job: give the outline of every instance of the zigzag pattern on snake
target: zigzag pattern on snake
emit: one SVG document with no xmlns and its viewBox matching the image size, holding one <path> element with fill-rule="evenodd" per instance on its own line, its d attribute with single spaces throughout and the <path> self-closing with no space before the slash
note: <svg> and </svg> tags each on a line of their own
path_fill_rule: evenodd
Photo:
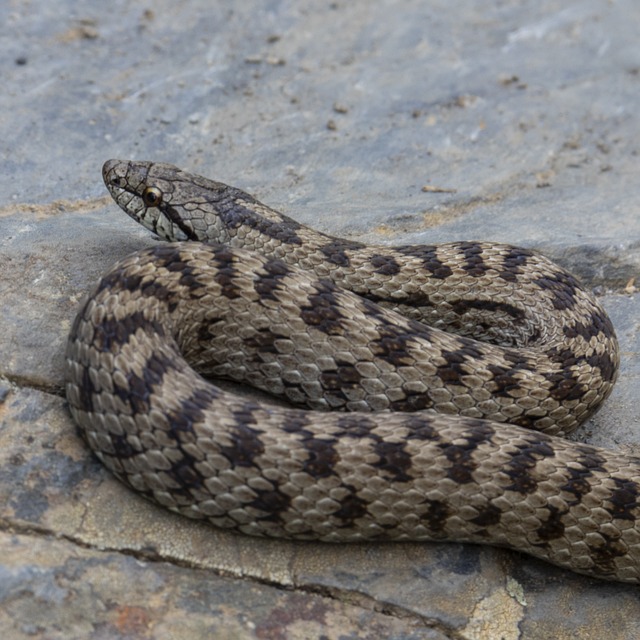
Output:
<svg viewBox="0 0 640 640">
<path fill-rule="evenodd" d="M 104 182 L 122 209 L 168 242 L 126 257 L 104 275 L 76 318 L 67 345 L 66 391 L 71 412 L 89 446 L 118 478 L 146 497 L 179 513 L 249 534 L 330 541 L 405 540 L 474 542 L 513 548 L 581 573 L 628 582 L 640 582 L 640 459 L 560 439 L 591 415 L 609 394 L 618 372 L 618 348 L 612 325 L 597 301 L 568 273 L 533 251 L 495 243 L 461 242 L 427 246 L 375 247 L 322 235 L 269 208 L 242 191 L 161 163 L 109 161 L 103 167 Z M 251 400 L 220 389 L 210 381 L 217 376 L 250 384 L 289 401 L 289 408 Z"/>
</svg>

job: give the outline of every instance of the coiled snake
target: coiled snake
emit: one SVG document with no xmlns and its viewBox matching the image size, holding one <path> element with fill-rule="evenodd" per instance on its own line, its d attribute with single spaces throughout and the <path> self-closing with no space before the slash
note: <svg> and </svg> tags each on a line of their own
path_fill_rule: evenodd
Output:
<svg viewBox="0 0 640 640">
<path fill-rule="evenodd" d="M 328 541 L 409 540 L 474 542 L 513 548 L 581 573 L 619 581 L 640 582 L 640 459 L 558 438 L 589 417 L 608 395 L 617 376 L 618 348 L 612 325 L 599 304 L 565 271 L 532 251 L 495 243 L 460 242 L 430 246 L 375 247 L 322 235 L 263 205 L 244 192 L 160 163 L 110 161 L 103 166 L 103 178 L 114 199 L 129 215 L 169 242 L 130 255 L 104 275 L 76 318 L 67 344 L 66 391 L 70 409 L 89 446 L 118 478 L 144 496 L 179 513 L 249 534 Z M 208 380 L 215 375 L 245 382 L 288 400 L 291 408 L 255 401 L 220 389 Z"/>
</svg>

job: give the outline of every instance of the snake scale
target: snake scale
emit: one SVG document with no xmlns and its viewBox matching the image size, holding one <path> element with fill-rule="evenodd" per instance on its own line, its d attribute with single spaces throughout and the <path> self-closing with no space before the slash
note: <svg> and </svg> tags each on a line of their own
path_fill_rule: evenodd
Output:
<svg viewBox="0 0 640 640">
<path fill-rule="evenodd" d="M 506 546 L 580 573 L 617 581 L 640 582 L 640 459 L 562 439 L 601 405 L 616 379 L 619 357 L 614 329 L 600 305 L 569 273 L 533 251 L 496 243 L 464 242 L 391 248 L 338 239 L 310 229 L 264 205 L 242 191 L 160 163 L 109 161 L 103 167 L 104 182 L 120 208 L 168 242 L 126 257 L 103 276 L 77 316 L 69 337 L 66 359 L 66 391 L 70 410 L 86 441 L 109 470 L 138 493 L 174 511 L 248 534 L 333 542 L 379 540 L 454 541 Z M 246 398 L 213 385 L 213 376 L 250 384 L 288 401 L 286 406 Z"/>
</svg>

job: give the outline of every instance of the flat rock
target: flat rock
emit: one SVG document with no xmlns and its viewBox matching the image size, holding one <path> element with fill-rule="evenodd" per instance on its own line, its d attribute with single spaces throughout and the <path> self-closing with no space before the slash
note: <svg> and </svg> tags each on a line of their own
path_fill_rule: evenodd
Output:
<svg viewBox="0 0 640 640">
<path fill-rule="evenodd" d="M 637 404 L 640 379 L 639 296 L 635 295 L 640 266 L 638 155 L 640 55 L 636 37 L 640 6 L 634 0 L 525 3 L 421 3 L 416 1 L 257 3 L 160 2 L 109 7 L 39 0 L 11 4 L 0 41 L 5 61 L 0 127 L 5 153 L 0 180 L 0 354 L 0 636 L 10 638 L 428 638 L 487 639 L 639 638 L 640 602 L 638 587 L 591 580 L 505 550 L 457 544 L 318 545 L 255 539 L 217 530 L 163 511 L 123 488 L 96 462 L 77 435 L 62 395 L 65 340 L 81 299 L 103 271 L 117 259 L 157 241 L 120 212 L 106 194 L 99 175 L 102 162 L 110 157 L 164 160 L 246 190 L 302 222 L 336 235 L 380 244 L 421 243 L 460 239 L 490 239 L 537 248 L 567 267 L 600 294 L 620 337 L 623 361 L 619 383 L 602 410 L 573 437 L 616 450 L 640 451 Z"/>
</svg>

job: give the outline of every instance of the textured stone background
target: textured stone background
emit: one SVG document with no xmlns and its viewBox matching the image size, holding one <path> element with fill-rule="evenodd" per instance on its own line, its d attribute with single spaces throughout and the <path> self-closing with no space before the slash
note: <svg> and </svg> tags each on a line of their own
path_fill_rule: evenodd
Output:
<svg viewBox="0 0 640 640">
<path fill-rule="evenodd" d="M 486 639 L 634 638 L 640 637 L 640 592 L 637 587 L 604 583 L 570 574 L 514 553 L 463 545 L 360 545 L 343 547 L 255 540 L 223 532 L 163 512 L 126 491 L 99 466 L 76 435 L 61 394 L 64 342 L 81 297 L 114 260 L 155 241 L 111 204 L 100 179 L 100 166 L 109 157 L 165 160 L 241 188 L 305 223 L 333 234 L 377 243 L 424 242 L 458 239 L 493 239 L 538 248 L 574 271 L 602 296 L 620 335 L 624 360 L 620 384 L 605 407 L 576 437 L 603 446 L 640 451 L 637 399 L 640 385 L 637 278 L 640 274 L 639 162 L 640 6 L 636 0 L 404 0 L 300 1 L 76 2 L 69 0 L 0 0 L 2 67 L 0 102 L 0 477 L 0 638 L 302 638 Z"/>
</svg>

